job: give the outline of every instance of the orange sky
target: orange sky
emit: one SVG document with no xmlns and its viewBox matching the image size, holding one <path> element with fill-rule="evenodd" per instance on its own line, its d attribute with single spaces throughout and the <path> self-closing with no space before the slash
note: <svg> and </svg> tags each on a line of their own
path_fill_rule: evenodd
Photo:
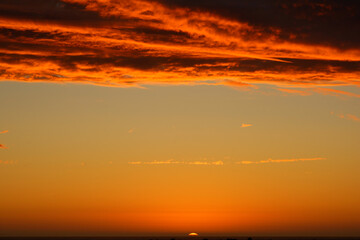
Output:
<svg viewBox="0 0 360 240">
<path fill-rule="evenodd" d="M 186 235 L 191 232 L 198 232 L 202 235 L 293 235 L 350 236 L 359 235 L 360 215 L 359 141 L 360 131 L 360 38 L 358 33 L 360 5 L 355 1 L 251 1 L 131 0 L 127 1 L 107 0 L 13 0 L 0 2 L 0 131 L 0 236 L 35 235 Z"/>
</svg>

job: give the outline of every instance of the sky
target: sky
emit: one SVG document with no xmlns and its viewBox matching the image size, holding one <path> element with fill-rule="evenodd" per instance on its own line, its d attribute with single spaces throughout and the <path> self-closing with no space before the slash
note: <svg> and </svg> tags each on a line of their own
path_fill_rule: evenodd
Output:
<svg viewBox="0 0 360 240">
<path fill-rule="evenodd" d="M 360 5 L 358 1 L 303 0 L 287 1 L 254 0 L 250 1 L 128 0 L 0 0 L 0 162 L 0 236 L 68 236 L 72 235 L 165 236 L 184 236 L 192 231 L 202 235 L 359 236 L 360 214 L 360 147 Z"/>
</svg>

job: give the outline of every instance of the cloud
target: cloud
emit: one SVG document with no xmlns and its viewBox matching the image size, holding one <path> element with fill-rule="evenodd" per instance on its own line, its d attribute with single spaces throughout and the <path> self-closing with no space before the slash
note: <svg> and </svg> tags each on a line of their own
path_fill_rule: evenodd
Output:
<svg viewBox="0 0 360 240">
<path fill-rule="evenodd" d="M 128 133 L 131 134 L 133 133 L 135 129 L 133 128 L 132 128 L 128 130 Z"/>
<path fill-rule="evenodd" d="M 7 147 L 2 144 L 0 144 L 0 149 L 7 149 Z M 1 131 L 0 134 L 4 134 L 10 132 L 7 130 L 3 130 L 5 131 Z"/>
<path fill-rule="evenodd" d="M 303 96 L 307 96 L 312 94 L 308 91 L 301 90 L 291 89 L 278 88 L 277 90 L 281 91 L 281 92 L 293 94 Z"/>
<path fill-rule="evenodd" d="M 357 115 L 349 114 L 336 114 L 337 117 L 344 119 L 353 121 L 360 122 L 360 117 L 355 116 Z M 335 113 L 333 112 L 330 113 L 333 115 L 335 115 Z"/>
<path fill-rule="evenodd" d="M 346 118 L 350 120 L 357 121 L 359 122 L 360 120 L 360 118 L 356 116 L 351 114 L 347 114 L 346 117 Z"/>
<path fill-rule="evenodd" d="M 224 165 L 224 162 L 220 160 L 220 161 L 207 162 L 199 161 L 185 163 L 185 164 L 194 165 Z"/>
<path fill-rule="evenodd" d="M 343 96 L 356 97 L 360 97 L 360 94 L 357 94 L 349 92 L 334 89 L 324 88 L 317 88 L 313 90 L 324 95 L 339 96 Z"/>
<path fill-rule="evenodd" d="M 128 164 L 133 165 L 139 165 L 143 163 L 139 161 L 135 161 L 133 162 L 128 162 Z"/>
<path fill-rule="evenodd" d="M 192 161 L 188 162 L 184 161 L 179 161 L 172 159 L 168 159 L 170 160 L 162 161 L 156 161 L 144 162 L 138 161 L 132 162 L 128 162 L 128 164 L 133 165 L 173 165 L 213 165 L 217 166 L 224 165 L 224 162 L 220 160 L 221 161 Z"/>
<path fill-rule="evenodd" d="M 254 126 L 251 124 L 242 123 L 241 127 L 244 128 Z"/>
<path fill-rule="evenodd" d="M 293 1 L 268 1 L 258 0 L 246 1 L 226 0 L 222 1 L 158 0 L 134 0 L 122 1 L 100 0 L 87 1 L 83 0 L 31 0 L 16 0 L 0 2 L 0 79 L 9 81 L 83 83 L 114 87 L 131 87 L 149 84 L 204 84 L 209 85 L 209 81 L 217 81 L 213 85 L 224 85 L 244 89 L 255 88 L 254 84 L 263 83 L 290 87 L 305 86 L 312 87 L 352 85 L 360 85 L 360 36 L 353 33 L 358 31 L 360 3 L 356 1 L 344 2 L 327 0 L 319 2 L 297 0 Z M 317 90 L 318 93 L 336 94 L 326 90 Z M 288 89 L 279 91 L 291 93 Z M 301 91 L 292 93 L 302 95 Z"/>
<path fill-rule="evenodd" d="M 326 158 L 316 157 L 318 158 L 304 158 L 286 159 L 272 159 L 270 158 L 266 160 L 258 161 L 245 161 L 237 162 L 237 164 L 246 164 L 244 165 L 253 164 L 258 164 L 275 163 L 281 163 L 296 162 L 313 161 L 326 160 Z"/>
<path fill-rule="evenodd" d="M 237 89 L 244 90 L 249 90 L 251 88 L 255 88 L 255 89 L 259 88 L 257 86 L 242 82 L 238 81 L 230 80 L 225 80 L 219 83 L 222 85 L 224 85 L 232 87 Z"/>
<path fill-rule="evenodd" d="M 217 161 L 180 161 L 173 159 L 168 159 L 170 160 L 160 161 L 156 161 L 158 160 L 152 161 L 136 161 L 128 162 L 128 164 L 133 165 L 190 165 L 217 166 L 221 166 L 226 164 L 221 160 Z M 245 161 L 235 162 L 235 164 L 244 164 L 242 165 L 257 164 L 278 163 L 300 162 L 311 161 L 315 161 L 326 160 L 326 158 L 318 157 L 314 158 L 306 158 L 284 159 L 272 159 L 270 158 L 266 160 L 256 161 Z"/>
<path fill-rule="evenodd" d="M 17 159 L 16 161 L 10 160 L 0 160 L 0 166 L 1 164 L 6 165 L 10 165 L 17 164 Z"/>
<path fill-rule="evenodd" d="M 353 93 L 345 91 L 329 88 L 320 87 L 316 88 L 312 88 L 308 86 L 303 86 L 305 87 L 301 90 L 295 89 L 277 88 L 279 89 L 276 89 L 282 92 L 292 94 L 304 96 L 308 96 L 313 94 L 314 93 L 319 93 L 323 95 L 327 95 L 331 96 L 342 97 L 346 96 L 351 97 L 360 97 L 360 94 Z"/>
<path fill-rule="evenodd" d="M 5 145 L 1 144 L 0 145 L 0 149 L 7 149 L 7 147 Z"/>
</svg>

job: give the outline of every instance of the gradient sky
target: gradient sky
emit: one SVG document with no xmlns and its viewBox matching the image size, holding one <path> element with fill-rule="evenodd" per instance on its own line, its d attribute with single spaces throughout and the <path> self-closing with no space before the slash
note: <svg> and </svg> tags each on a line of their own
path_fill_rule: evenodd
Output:
<svg viewBox="0 0 360 240">
<path fill-rule="evenodd" d="M 130 0 L 126 1 L 104 0 L 0 0 L 0 173 L 0 236 L 31 235 L 185 235 L 191 231 L 205 235 L 360 235 L 360 147 L 360 5 L 358 1 L 284 1 L 254 0 L 250 1 Z"/>
</svg>

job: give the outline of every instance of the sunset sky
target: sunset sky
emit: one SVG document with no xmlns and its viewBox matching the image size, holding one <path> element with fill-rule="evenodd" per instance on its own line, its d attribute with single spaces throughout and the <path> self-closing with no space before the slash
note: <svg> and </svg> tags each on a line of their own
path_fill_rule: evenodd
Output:
<svg viewBox="0 0 360 240">
<path fill-rule="evenodd" d="M 191 232 L 206 236 L 264 235 L 289 236 L 360 236 L 360 2 L 356 0 L 290 0 L 206 0 L 0 0 L 0 161 L 0 236 L 108 235 L 129 236 L 184 236 Z"/>
</svg>

